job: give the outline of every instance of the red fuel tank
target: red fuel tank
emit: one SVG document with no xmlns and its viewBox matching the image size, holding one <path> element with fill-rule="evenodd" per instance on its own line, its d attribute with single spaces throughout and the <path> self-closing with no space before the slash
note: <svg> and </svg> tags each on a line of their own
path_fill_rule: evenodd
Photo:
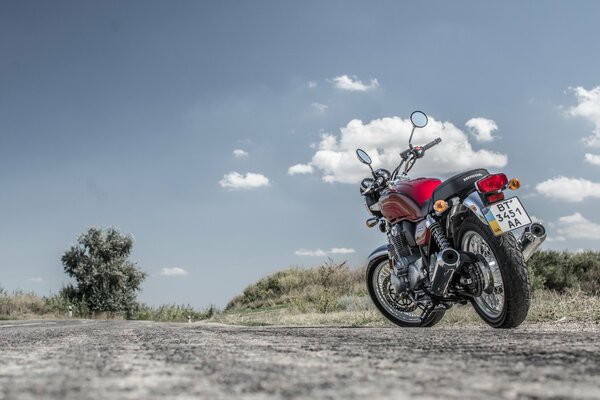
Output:
<svg viewBox="0 0 600 400">
<path fill-rule="evenodd" d="M 424 217 L 421 207 L 426 201 L 430 199 L 436 187 L 442 183 L 439 179 L 429 178 L 420 178 L 401 182 L 379 198 L 382 209 L 382 214 L 389 222 L 396 222 L 405 219 L 412 221 L 418 221 Z"/>
</svg>

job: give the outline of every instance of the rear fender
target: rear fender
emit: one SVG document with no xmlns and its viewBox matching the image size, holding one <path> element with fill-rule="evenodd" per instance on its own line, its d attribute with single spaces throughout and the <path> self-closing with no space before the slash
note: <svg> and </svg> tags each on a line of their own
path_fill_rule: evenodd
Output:
<svg viewBox="0 0 600 400">
<path fill-rule="evenodd" d="M 477 191 L 474 191 L 463 201 L 463 205 L 478 217 L 484 225 L 489 226 L 487 219 L 485 217 L 483 210 L 485 207 L 480 195 Z"/>
<path fill-rule="evenodd" d="M 489 225 L 484 215 L 484 211 L 485 206 L 478 192 L 474 191 L 461 202 L 452 207 L 446 218 L 446 228 L 448 236 L 452 238 L 456 248 L 459 244 L 456 241 L 456 236 L 461 223 L 464 218 L 466 213 L 473 213 L 483 224 L 487 226 Z"/>
</svg>

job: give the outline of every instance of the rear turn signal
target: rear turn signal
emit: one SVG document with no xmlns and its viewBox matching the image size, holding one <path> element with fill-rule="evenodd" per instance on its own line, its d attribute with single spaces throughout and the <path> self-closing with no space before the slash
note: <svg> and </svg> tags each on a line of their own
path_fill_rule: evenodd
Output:
<svg viewBox="0 0 600 400">
<path fill-rule="evenodd" d="M 446 201 L 442 200 L 439 200 L 434 203 L 434 207 L 433 207 L 436 212 L 436 213 L 440 214 L 447 210 L 448 206 L 448 204 Z"/>
<path fill-rule="evenodd" d="M 493 174 L 481 179 L 476 182 L 476 186 L 477 190 L 481 193 L 486 193 L 497 192 L 504 189 L 508 182 L 506 175 L 502 173 L 497 174 Z"/>
<path fill-rule="evenodd" d="M 511 190 L 516 190 L 520 188 L 521 186 L 520 180 L 516 178 L 512 178 L 509 182 L 508 184 L 508 188 Z"/>
</svg>

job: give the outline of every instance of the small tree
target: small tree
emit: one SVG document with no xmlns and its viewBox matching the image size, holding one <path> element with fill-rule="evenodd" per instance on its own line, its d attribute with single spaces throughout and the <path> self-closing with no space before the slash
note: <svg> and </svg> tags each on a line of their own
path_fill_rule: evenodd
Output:
<svg viewBox="0 0 600 400">
<path fill-rule="evenodd" d="M 62 291 L 71 299 L 86 303 L 90 311 L 97 312 L 124 313 L 130 318 L 137 307 L 136 294 L 140 289 L 141 284 L 148 275 L 128 259 L 133 245 L 133 237 L 122 234 L 114 228 L 109 228 L 105 232 L 97 228 L 91 228 L 85 233 L 79 236 L 77 245 L 71 247 L 61 258 L 66 273 L 77 281 L 77 287 L 69 286 Z"/>
</svg>

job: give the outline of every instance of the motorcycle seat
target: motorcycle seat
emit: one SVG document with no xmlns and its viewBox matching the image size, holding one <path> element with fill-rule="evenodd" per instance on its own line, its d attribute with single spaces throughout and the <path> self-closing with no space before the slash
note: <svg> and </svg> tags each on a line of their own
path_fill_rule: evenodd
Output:
<svg viewBox="0 0 600 400">
<path fill-rule="evenodd" d="M 444 181 L 434 189 L 432 196 L 429 201 L 424 203 L 422 207 L 424 214 L 431 212 L 436 201 L 441 200 L 447 200 L 452 197 L 457 196 L 461 197 L 474 189 L 474 183 L 490 173 L 485 169 L 474 169 L 453 176 Z"/>
</svg>

